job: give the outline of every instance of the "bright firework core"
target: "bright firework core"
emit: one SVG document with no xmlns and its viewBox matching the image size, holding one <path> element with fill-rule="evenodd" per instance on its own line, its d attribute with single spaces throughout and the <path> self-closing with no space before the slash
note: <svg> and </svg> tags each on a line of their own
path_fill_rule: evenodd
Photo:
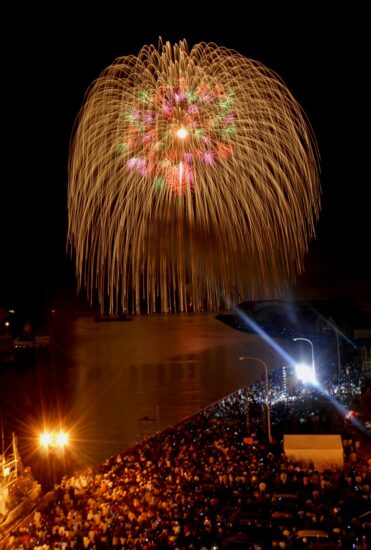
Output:
<svg viewBox="0 0 371 550">
<path fill-rule="evenodd" d="M 188 135 L 188 134 L 187 130 L 183 127 L 180 127 L 176 133 L 177 137 L 181 139 L 185 139 Z"/>
<path fill-rule="evenodd" d="M 122 308 L 131 313 L 166 311 L 186 311 L 191 302 L 193 311 L 223 309 L 240 301 L 280 297 L 287 283 L 301 273 L 309 240 L 314 237 L 320 204 L 320 185 L 316 142 L 302 109 L 277 75 L 264 66 L 237 53 L 212 44 L 200 43 L 189 50 L 185 41 L 173 45 L 160 42 L 159 49 L 145 45 L 137 56 L 119 57 L 91 85 L 75 126 L 70 153 L 68 203 L 69 222 L 68 239 L 70 247 L 76 254 L 76 270 L 79 287 L 85 286 L 91 301 L 97 292 L 101 310 L 115 311 Z"/>
</svg>

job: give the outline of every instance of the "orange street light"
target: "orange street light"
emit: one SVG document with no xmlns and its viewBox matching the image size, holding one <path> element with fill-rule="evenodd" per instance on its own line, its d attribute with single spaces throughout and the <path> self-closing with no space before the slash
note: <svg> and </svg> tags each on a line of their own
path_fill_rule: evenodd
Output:
<svg viewBox="0 0 371 550">
<path fill-rule="evenodd" d="M 62 449 L 69 444 L 69 434 L 63 431 L 55 432 L 48 432 L 46 431 L 40 434 L 39 441 L 41 446 L 47 448 L 45 449 L 54 448 Z"/>
</svg>

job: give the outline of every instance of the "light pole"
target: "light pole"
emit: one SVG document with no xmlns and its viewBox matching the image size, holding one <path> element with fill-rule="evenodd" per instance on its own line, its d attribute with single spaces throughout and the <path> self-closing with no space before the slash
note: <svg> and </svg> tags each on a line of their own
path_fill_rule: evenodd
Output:
<svg viewBox="0 0 371 550">
<path fill-rule="evenodd" d="M 293 341 L 304 341 L 308 342 L 311 346 L 312 360 L 312 370 L 314 381 L 316 377 L 315 374 L 315 370 L 314 351 L 314 347 L 312 341 L 306 338 L 298 337 L 297 338 L 293 338 Z"/>
<path fill-rule="evenodd" d="M 69 434 L 63 431 L 53 432 L 45 431 L 39 435 L 39 443 L 41 447 L 45 450 L 47 458 L 49 471 L 49 475 L 51 474 L 53 486 L 55 488 L 57 481 L 57 474 L 56 469 L 59 463 L 60 458 L 64 456 L 64 452 L 66 447 L 69 443 Z"/>
<path fill-rule="evenodd" d="M 330 323 L 328 322 L 329 327 L 324 327 L 323 330 L 325 331 L 332 330 L 335 334 L 336 339 L 337 355 L 337 361 L 338 375 L 342 374 L 341 373 L 341 366 L 340 351 L 339 332 L 336 326 L 334 326 Z"/>
<path fill-rule="evenodd" d="M 272 443 L 271 428 L 270 410 L 269 395 L 269 387 L 268 368 L 265 362 L 261 358 L 253 356 L 240 356 L 239 359 L 240 361 L 247 360 L 254 360 L 260 362 L 263 366 L 265 370 L 265 395 L 267 415 L 267 423 L 268 439 L 269 443 Z"/>
<path fill-rule="evenodd" d="M 341 372 L 340 354 L 340 347 L 338 330 L 334 328 L 333 330 L 334 330 L 336 338 L 337 350 L 337 355 L 338 371 L 339 376 Z"/>
</svg>

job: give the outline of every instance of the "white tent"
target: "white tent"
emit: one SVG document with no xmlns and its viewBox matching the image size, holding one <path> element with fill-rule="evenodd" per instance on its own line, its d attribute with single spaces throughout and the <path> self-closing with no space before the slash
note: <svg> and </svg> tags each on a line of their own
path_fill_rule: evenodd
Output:
<svg viewBox="0 0 371 550">
<path fill-rule="evenodd" d="M 302 463 L 305 465 L 312 463 L 317 470 L 342 468 L 344 463 L 344 455 L 341 436 L 337 434 L 332 435 L 293 435 L 284 435 L 284 444 L 283 442 L 284 453 L 293 461 Z"/>
</svg>

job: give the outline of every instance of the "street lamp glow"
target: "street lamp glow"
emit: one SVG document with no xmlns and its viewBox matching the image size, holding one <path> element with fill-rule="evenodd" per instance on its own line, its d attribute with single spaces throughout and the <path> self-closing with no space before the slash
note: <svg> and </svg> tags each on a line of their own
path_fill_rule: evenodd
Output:
<svg viewBox="0 0 371 550">
<path fill-rule="evenodd" d="M 39 440 L 41 445 L 46 448 L 50 446 L 48 445 L 51 445 L 52 441 L 52 435 L 48 432 L 43 432 L 40 436 Z"/>
<path fill-rule="evenodd" d="M 55 441 L 57 446 L 62 447 L 66 446 L 67 445 L 69 441 L 69 437 L 67 433 L 64 432 L 60 432 L 55 435 Z"/>
<path fill-rule="evenodd" d="M 64 448 L 69 442 L 69 434 L 63 431 L 57 432 L 44 432 L 40 435 L 39 439 L 40 445 L 47 449 L 52 448 Z"/>
<path fill-rule="evenodd" d="M 293 338 L 293 341 L 305 341 L 309 343 L 311 347 L 312 359 L 312 364 L 313 378 L 315 381 L 316 377 L 315 368 L 314 351 L 314 347 L 312 341 L 306 338 L 298 337 L 297 338 Z"/>
<path fill-rule="evenodd" d="M 254 360 L 260 362 L 263 366 L 265 370 L 265 396 L 267 415 L 267 423 L 268 439 L 269 443 L 272 443 L 271 428 L 270 410 L 269 395 L 269 385 L 268 368 L 265 362 L 261 358 L 253 356 L 240 356 L 239 359 L 240 361 L 247 360 Z"/>
</svg>

